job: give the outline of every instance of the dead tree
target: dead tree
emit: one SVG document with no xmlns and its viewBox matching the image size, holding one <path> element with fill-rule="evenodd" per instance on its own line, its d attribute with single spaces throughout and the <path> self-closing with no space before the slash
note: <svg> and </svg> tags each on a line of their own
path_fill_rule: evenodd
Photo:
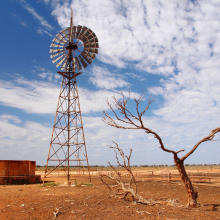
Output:
<svg viewBox="0 0 220 220">
<path fill-rule="evenodd" d="M 110 162 L 108 162 L 110 166 L 113 170 L 115 175 L 101 175 L 101 179 L 102 181 L 109 189 L 111 191 L 115 194 L 115 196 L 121 198 L 119 199 L 124 199 L 129 195 L 138 203 L 150 205 L 155 205 L 154 201 L 150 199 L 146 199 L 141 196 L 137 194 L 137 187 L 135 178 L 131 170 L 130 165 L 130 160 L 132 152 L 132 149 L 130 149 L 130 153 L 129 156 L 124 155 L 124 154 L 123 150 L 119 148 L 117 142 L 116 144 L 113 140 L 113 143 L 115 143 L 116 147 L 110 147 L 110 148 L 114 149 L 116 155 L 117 163 L 119 166 L 123 168 L 128 172 L 129 176 L 129 180 L 128 182 L 124 182 L 122 176 L 120 172 L 116 170 L 116 168 L 112 166 Z M 113 180 L 115 184 L 113 185 L 110 184 L 105 181 L 105 178 Z M 120 163 L 117 152 L 118 152 L 121 157 L 124 163 Z M 127 163 L 126 161 L 127 158 Z"/>
<path fill-rule="evenodd" d="M 142 93 L 139 99 L 134 98 L 136 105 L 136 115 L 127 109 L 127 104 L 130 98 L 130 93 L 128 98 L 125 97 L 122 92 L 122 101 L 113 96 L 114 106 L 119 110 L 119 114 L 115 111 L 111 104 L 107 100 L 107 103 L 111 110 L 117 119 L 113 119 L 113 117 L 109 116 L 107 112 L 103 111 L 103 122 L 109 125 L 117 128 L 126 129 L 139 129 L 143 130 L 148 134 L 152 134 L 158 141 L 162 150 L 169 153 L 172 153 L 174 157 L 174 161 L 180 174 L 182 180 L 186 188 L 188 196 L 188 206 L 194 207 L 198 206 L 197 200 L 198 194 L 194 189 L 192 184 L 187 174 L 185 169 L 184 164 L 185 159 L 189 157 L 197 148 L 200 144 L 204 142 L 213 140 L 216 133 L 220 132 L 220 127 L 216 128 L 217 129 L 212 130 L 210 134 L 202 139 L 186 154 L 180 159 L 177 154 L 185 150 L 184 149 L 177 151 L 170 150 L 165 147 L 160 136 L 155 132 L 145 126 L 143 122 L 142 117 L 148 109 L 149 109 L 150 105 L 153 101 L 150 96 L 148 100 L 148 103 L 145 109 L 141 113 L 139 110 L 139 105 L 143 99 L 145 94 Z"/>
</svg>

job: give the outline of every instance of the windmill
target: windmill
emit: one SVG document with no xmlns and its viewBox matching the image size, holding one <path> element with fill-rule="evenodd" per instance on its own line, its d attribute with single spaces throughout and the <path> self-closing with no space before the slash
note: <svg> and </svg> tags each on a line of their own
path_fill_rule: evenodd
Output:
<svg viewBox="0 0 220 220">
<path fill-rule="evenodd" d="M 67 180 L 70 181 L 70 165 L 78 166 L 83 168 L 88 167 L 88 173 L 89 171 L 89 166 L 85 140 L 78 92 L 76 77 L 82 74 L 81 70 L 87 67 L 96 58 L 96 54 L 98 54 L 98 40 L 94 32 L 90 29 L 84 26 L 73 26 L 73 13 L 71 8 L 70 27 L 60 31 L 52 41 L 50 52 L 53 63 L 56 63 L 56 67 L 60 67 L 61 71 L 56 72 L 63 76 L 59 98 L 56 113 L 49 150 L 45 172 L 44 179 L 52 172 L 60 166 L 68 168 L 63 170 L 67 173 Z M 54 166 L 52 170 L 48 170 L 49 163 Z M 90 179 L 90 172 L 89 177 Z"/>
</svg>

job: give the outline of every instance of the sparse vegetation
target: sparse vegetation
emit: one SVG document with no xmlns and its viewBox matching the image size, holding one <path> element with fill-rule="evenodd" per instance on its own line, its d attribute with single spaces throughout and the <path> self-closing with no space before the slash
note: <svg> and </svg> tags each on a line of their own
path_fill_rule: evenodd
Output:
<svg viewBox="0 0 220 220">
<path fill-rule="evenodd" d="M 74 185 L 78 187 L 82 186 L 86 186 L 90 187 L 94 185 L 91 183 L 79 183 L 81 184 L 76 184 Z"/>
<path fill-rule="evenodd" d="M 37 187 L 52 187 L 60 185 L 54 182 L 48 182 L 50 183 L 45 183 Z"/>
</svg>

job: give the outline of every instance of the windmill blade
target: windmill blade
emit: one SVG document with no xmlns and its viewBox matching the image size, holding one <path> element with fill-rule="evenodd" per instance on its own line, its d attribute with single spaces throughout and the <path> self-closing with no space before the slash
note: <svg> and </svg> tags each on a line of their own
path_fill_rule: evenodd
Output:
<svg viewBox="0 0 220 220">
<path fill-rule="evenodd" d="M 53 64 L 54 63 L 56 62 L 64 56 L 64 55 L 65 54 L 61 55 L 58 57 L 52 60 Z"/>
<path fill-rule="evenodd" d="M 87 44 L 84 44 L 84 48 L 99 48 L 99 44 L 97 43 L 91 43 Z"/>
<path fill-rule="evenodd" d="M 76 34 L 75 36 L 77 39 L 81 30 L 82 26 L 78 25 L 76 28 Z"/>
<path fill-rule="evenodd" d="M 84 50 L 81 54 L 82 57 L 90 64 L 91 64 L 93 60 L 85 54 Z M 84 53 L 83 54 L 83 52 L 84 52 Z"/>
<path fill-rule="evenodd" d="M 91 53 L 83 51 L 83 53 L 84 53 L 88 56 L 94 60 L 95 60 L 96 56 L 96 54 Z"/>
<path fill-rule="evenodd" d="M 64 36 L 65 36 L 69 35 L 70 29 L 71 28 L 67 28 L 65 29 L 60 31 L 60 33 Z M 69 40 L 68 37 L 67 40 Z"/>
<path fill-rule="evenodd" d="M 80 62 L 81 62 L 84 68 L 86 68 L 88 65 L 81 56 L 80 54 L 79 56 Z"/>
<path fill-rule="evenodd" d="M 66 28 L 68 29 L 63 30 L 62 34 L 67 42 L 69 41 L 69 36 L 70 30 L 69 29 L 71 28 Z"/>
<path fill-rule="evenodd" d="M 80 39 L 81 41 L 81 39 L 87 31 L 89 29 L 87 27 L 83 26 L 79 35 L 78 39 Z"/>
<path fill-rule="evenodd" d="M 95 33 L 91 31 L 92 32 L 86 32 L 82 37 L 82 41 L 85 42 L 86 42 L 94 38 L 96 38 L 96 37 Z"/>
<path fill-rule="evenodd" d="M 89 36 L 91 32 L 88 31 L 91 29 L 89 29 L 81 36 L 81 40 L 84 42 L 88 40 L 87 36 Z"/>
<path fill-rule="evenodd" d="M 92 33 L 94 32 L 90 29 L 88 29 L 84 34 L 85 38 L 86 37 L 88 36 Z"/>
<path fill-rule="evenodd" d="M 61 47 L 61 49 L 65 47 L 64 46 L 59 44 L 55 44 L 53 43 L 49 46 L 52 47 Z"/>
<path fill-rule="evenodd" d="M 57 57 L 58 56 L 65 55 L 65 53 L 63 52 L 59 52 L 54 54 L 53 52 L 50 57 L 53 58 Z"/>
<path fill-rule="evenodd" d="M 86 32 L 88 28 L 85 26 L 84 25 L 81 29 L 80 34 L 79 32 L 79 37 L 85 32 Z"/>
<path fill-rule="evenodd" d="M 59 49 L 64 49 L 64 45 L 63 45 L 52 43 L 50 46 L 50 47 L 55 48 L 55 47 Z M 59 47 L 61 48 L 58 48 Z"/>
<path fill-rule="evenodd" d="M 98 42 L 98 38 L 96 37 L 94 38 L 93 38 L 84 42 L 85 43 L 83 44 L 92 43 Z"/>
<path fill-rule="evenodd" d="M 88 40 L 85 36 L 82 36 L 80 40 L 84 42 Z"/>
<path fill-rule="evenodd" d="M 63 40 L 66 44 L 68 41 L 68 35 L 63 35 L 62 41 Z"/>
<path fill-rule="evenodd" d="M 53 56 L 54 55 L 64 53 L 64 50 L 62 49 L 54 49 L 54 48 L 50 50 L 50 54 L 51 52 Z"/>
<path fill-rule="evenodd" d="M 61 66 L 61 65 L 66 58 L 65 56 L 59 63 L 57 63 L 56 67 Z"/>
<path fill-rule="evenodd" d="M 59 40 L 60 39 L 55 38 L 51 41 L 61 44 L 65 44 Z"/>
<path fill-rule="evenodd" d="M 62 71 L 65 67 L 66 69 L 67 61 L 68 57 L 65 57 L 66 61 L 65 59 L 64 62 L 61 68 Z"/>
<path fill-rule="evenodd" d="M 85 48 L 84 46 L 84 49 L 85 51 L 94 53 L 98 54 L 98 49 L 94 48 Z"/>
<path fill-rule="evenodd" d="M 67 30 L 63 30 L 60 32 L 66 41 L 68 41 L 69 40 L 67 36 L 69 34 L 65 31 Z"/>
<path fill-rule="evenodd" d="M 91 34 L 86 38 L 89 40 L 94 38 L 95 36 L 92 34 Z"/>
<path fill-rule="evenodd" d="M 60 62 L 63 63 L 66 58 L 65 56 Z"/>
<path fill-rule="evenodd" d="M 77 57 L 75 58 L 76 60 L 78 70 L 79 72 L 82 68 L 82 67 Z"/>
<path fill-rule="evenodd" d="M 64 36 L 60 33 L 54 36 L 56 36 L 56 38 L 57 40 L 56 41 L 54 40 L 54 42 L 60 43 L 59 44 L 63 44 L 67 42 L 67 39 L 64 38 Z M 54 38 L 55 39 L 55 38 Z"/>
<path fill-rule="evenodd" d="M 64 30 L 60 30 L 60 34 L 61 32 L 63 35 L 64 31 L 66 34 L 66 29 L 62 29 Z"/>
<path fill-rule="evenodd" d="M 87 36 L 85 36 L 89 39 L 91 39 L 96 37 L 95 33 L 93 32 L 92 32 Z"/>
<path fill-rule="evenodd" d="M 66 32 L 66 35 L 69 35 L 70 31 L 70 28 L 66 28 L 64 31 Z"/>
<path fill-rule="evenodd" d="M 54 54 L 53 52 L 50 57 L 51 58 L 53 58 L 59 55 L 59 56 L 63 54 L 65 55 L 65 53 L 63 52 L 59 52 Z"/>
<path fill-rule="evenodd" d="M 63 47 L 62 49 L 50 49 L 49 53 L 50 52 L 51 53 L 64 52 L 64 51 Z"/>
<path fill-rule="evenodd" d="M 90 47 L 95 48 L 99 48 L 99 43 L 92 43 L 91 42 Z"/>
<path fill-rule="evenodd" d="M 60 32 L 59 34 L 57 34 L 55 35 L 57 39 L 61 40 L 63 38 Z"/>
<path fill-rule="evenodd" d="M 67 43 L 69 41 L 65 40 L 67 39 L 63 37 L 61 40 L 62 42 Z"/>
<path fill-rule="evenodd" d="M 50 59 L 51 57 L 52 59 L 56 57 L 56 56 L 60 54 L 58 53 L 56 54 L 54 54 L 50 55 Z"/>
</svg>

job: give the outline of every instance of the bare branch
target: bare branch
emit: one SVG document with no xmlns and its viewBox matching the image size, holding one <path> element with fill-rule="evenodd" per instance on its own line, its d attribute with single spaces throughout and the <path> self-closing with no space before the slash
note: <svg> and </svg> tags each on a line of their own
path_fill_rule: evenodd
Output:
<svg viewBox="0 0 220 220">
<path fill-rule="evenodd" d="M 178 151 L 175 153 L 177 154 L 181 152 L 185 151 L 185 149 L 183 149 Z"/>
<path fill-rule="evenodd" d="M 218 128 L 212 130 L 210 134 L 206 137 L 205 137 L 198 142 L 193 148 L 193 149 L 186 154 L 186 155 L 181 158 L 182 162 L 183 161 L 191 155 L 197 148 L 201 143 L 208 141 L 212 141 L 215 136 L 216 133 L 220 132 L 220 127 L 216 127 Z"/>
<path fill-rule="evenodd" d="M 139 112 L 139 105 L 143 99 L 145 95 L 143 91 L 139 99 L 134 99 L 136 104 L 136 109 L 138 116 L 134 116 L 127 108 L 127 104 L 129 99 L 130 99 L 130 91 L 129 94 L 129 98 L 126 99 L 123 93 L 121 91 L 122 97 L 122 101 L 117 100 L 115 96 L 113 96 L 114 102 L 115 107 L 119 110 L 120 110 L 121 115 L 124 116 L 124 119 L 118 116 L 118 115 L 113 109 L 110 103 L 108 101 L 107 103 L 114 114 L 117 120 L 126 124 L 132 125 L 132 127 L 128 126 L 124 126 L 120 125 L 104 111 L 102 112 L 103 116 L 103 117 L 102 121 L 109 125 L 117 128 L 128 129 L 141 129 L 145 130 L 145 132 L 149 134 L 153 134 L 155 138 L 159 141 L 161 149 L 167 152 L 172 153 L 177 153 L 175 151 L 166 149 L 163 144 L 162 140 L 158 134 L 150 129 L 145 127 L 142 120 L 142 117 L 149 108 L 151 103 L 153 102 L 152 97 L 151 95 L 149 98 L 147 107 L 141 112 Z M 134 122 L 131 118 L 133 118 L 140 123 L 140 125 Z"/>
</svg>

